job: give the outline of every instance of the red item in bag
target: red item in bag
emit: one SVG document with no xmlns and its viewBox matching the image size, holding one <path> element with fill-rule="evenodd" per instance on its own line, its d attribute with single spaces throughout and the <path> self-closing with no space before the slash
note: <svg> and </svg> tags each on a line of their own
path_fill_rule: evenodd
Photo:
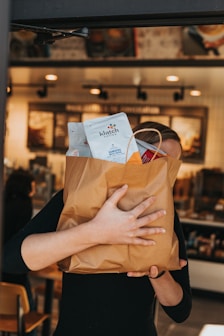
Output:
<svg viewBox="0 0 224 336">
<path fill-rule="evenodd" d="M 167 155 L 166 153 L 155 146 L 144 141 L 137 139 L 136 138 L 136 142 L 141 156 L 142 162 L 143 164 L 151 161 L 153 157 L 153 160 L 158 158 L 163 157 Z"/>
<path fill-rule="evenodd" d="M 141 157 L 142 161 L 143 164 L 148 162 L 151 161 L 152 157 L 154 156 L 155 152 L 151 151 L 148 148 L 142 155 Z M 154 158 L 155 159 L 159 158 L 165 155 L 161 154 L 158 153 Z"/>
</svg>

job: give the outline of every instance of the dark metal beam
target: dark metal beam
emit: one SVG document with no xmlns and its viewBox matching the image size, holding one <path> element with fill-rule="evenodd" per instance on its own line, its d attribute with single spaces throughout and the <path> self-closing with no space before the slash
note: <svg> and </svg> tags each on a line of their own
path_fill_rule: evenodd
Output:
<svg viewBox="0 0 224 336">
<path fill-rule="evenodd" d="M 1 60 L 0 65 L 0 279 L 1 281 L 2 259 L 1 261 L 2 253 L 2 247 L 3 219 L 3 200 L 4 178 L 3 180 L 4 172 L 4 148 L 5 126 L 5 122 L 6 100 L 6 91 L 8 59 L 7 57 L 8 53 L 8 42 L 9 20 L 9 12 L 10 0 L 1 0 L 0 20 L 1 24 L 0 37 L 1 44 L 0 57 Z"/>
<path fill-rule="evenodd" d="M 31 60 L 20 60 L 16 61 L 11 59 L 10 66 L 13 67 L 44 67 L 73 68 L 77 67 L 81 68 L 90 67 L 120 67 L 124 68 L 131 67 L 204 67 L 208 66 L 217 67 L 224 67 L 224 59 L 166 59 L 158 60 L 160 59 L 150 60 L 127 59 L 123 60 L 120 59 L 116 60 L 96 60 L 98 59 L 90 60 L 47 60 L 35 61 Z"/>
<path fill-rule="evenodd" d="M 99 0 L 91 1 L 93 0 L 37 0 L 12 0 L 11 21 L 15 23 L 32 24 L 39 24 L 56 28 L 64 28 L 72 29 L 83 26 L 94 27 L 156 26 L 175 25 L 204 24 L 223 23 L 224 19 L 224 4 L 223 0 L 190 0 L 186 1 L 174 0 L 137 0 L 115 0 L 111 1 Z"/>
</svg>

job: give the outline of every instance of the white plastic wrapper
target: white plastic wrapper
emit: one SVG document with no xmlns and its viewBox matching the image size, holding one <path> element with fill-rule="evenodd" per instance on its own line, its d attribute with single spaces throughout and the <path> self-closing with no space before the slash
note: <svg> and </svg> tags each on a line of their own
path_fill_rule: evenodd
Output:
<svg viewBox="0 0 224 336">
<path fill-rule="evenodd" d="M 68 122 L 68 131 L 69 143 L 69 147 L 66 153 L 66 156 L 73 156 L 88 157 L 92 157 L 89 145 L 87 141 L 87 140 L 84 128 L 82 122 Z"/>
</svg>

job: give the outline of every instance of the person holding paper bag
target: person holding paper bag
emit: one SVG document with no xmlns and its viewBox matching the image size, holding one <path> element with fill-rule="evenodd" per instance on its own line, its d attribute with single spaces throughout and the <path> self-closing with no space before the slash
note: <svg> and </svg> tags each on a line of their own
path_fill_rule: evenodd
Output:
<svg viewBox="0 0 224 336">
<path fill-rule="evenodd" d="M 179 243 L 179 270 L 160 273 L 158 268 L 155 264 L 146 272 L 110 273 L 89 274 L 63 273 L 63 285 L 60 314 L 54 336 L 68 336 L 72 335 L 83 336 L 131 336 L 153 336 L 157 335 L 154 323 L 153 309 L 156 296 L 165 311 L 175 322 L 182 322 L 189 316 L 191 309 L 191 294 L 184 238 L 176 213 L 174 227 Z M 4 248 L 3 270 L 20 272 L 41 269 L 73 254 L 78 253 L 96 245 L 126 244 L 153 247 L 155 243 L 153 237 L 167 234 L 164 229 L 156 225 L 156 220 L 166 215 L 161 204 L 161 210 L 142 216 L 146 208 L 152 206 L 155 200 L 154 196 L 148 198 L 128 211 L 123 211 L 116 206 L 128 191 L 128 186 L 124 185 L 112 194 L 93 219 L 83 224 L 60 231 L 56 231 L 59 218 L 63 208 L 63 191 L 58 192 L 50 201 L 28 224 L 25 229 L 15 237 Z M 139 125 L 138 129 L 147 127 L 152 128 L 159 128 L 163 140 L 161 149 L 169 155 L 179 158 L 181 154 L 180 140 L 177 134 L 168 127 L 158 124 Z M 157 145 L 156 134 L 150 134 L 150 143 Z M 149 142 L 144 137 L 143 141 Z M 151 223 L 150 227 L 146 226 Z"/>
</svg>

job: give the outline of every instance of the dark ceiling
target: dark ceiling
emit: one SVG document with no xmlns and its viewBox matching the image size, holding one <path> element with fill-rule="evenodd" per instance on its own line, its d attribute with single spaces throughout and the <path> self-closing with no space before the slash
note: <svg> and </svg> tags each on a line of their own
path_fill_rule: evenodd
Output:
<svg viewBox="0 0 224 336">
<path fill-rule="evenodd" d="M 224 4 L 223 0 L 190 0 L 186 1 L 174 0 L 150 0 L 115 0 L 111 1 L 99 0 L 91 1 L 93 0 L 47 0 L 41 0 L 37 1 L 33 0 L 11 0 L 11 23 L 36 24 L 57 28 L 67 28 L 71 29 L 84 26 L 93 27 L 99 27 L 150 26 L 179 25 L 223 23 L 224 13 Z"/>
</svg>

